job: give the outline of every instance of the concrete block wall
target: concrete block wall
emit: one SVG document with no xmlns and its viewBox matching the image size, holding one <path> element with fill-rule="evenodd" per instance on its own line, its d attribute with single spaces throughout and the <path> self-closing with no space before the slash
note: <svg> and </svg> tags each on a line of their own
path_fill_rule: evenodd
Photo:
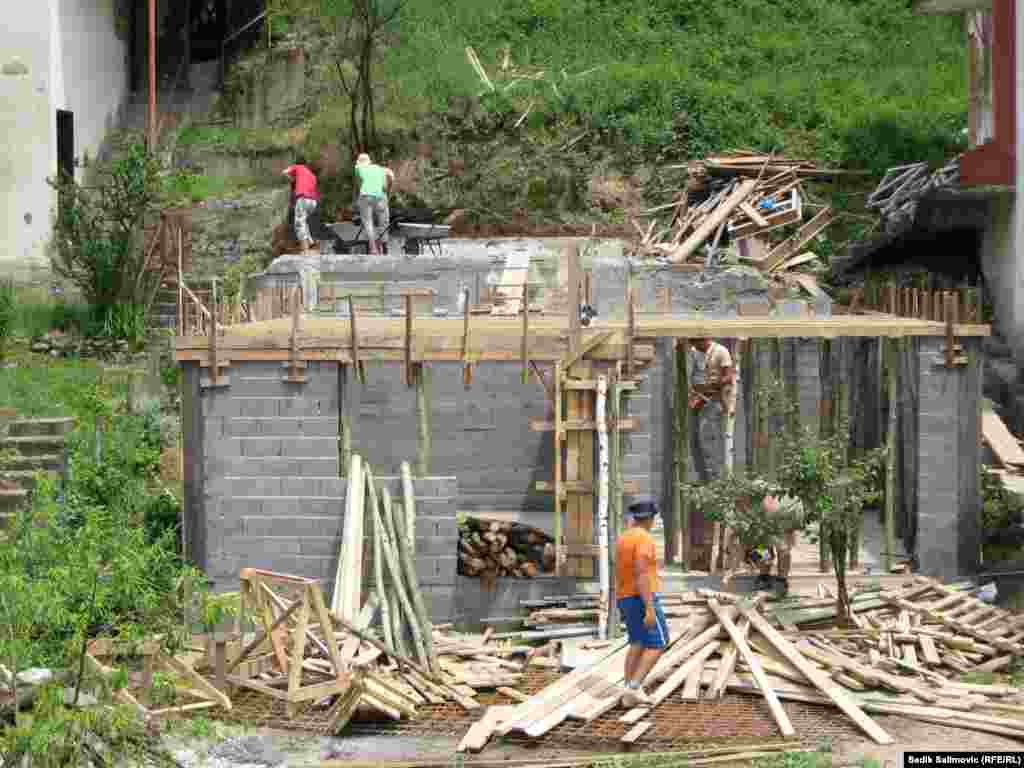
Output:
<svg viewBox="0 0 1024 768">
<path fill-rule="evenodd" d="M 943 579 L 951 579 L 976 571 L 979 565 L 980 522 L 980 502 L 978 484 L 978 467 L 980 455 L 978 398 L 981 390 L 980 339 L 960 339 L 968 360 L 967 366 L 948 369 L 942 364 L 944 339 L 923 337 L 920 341 L 918 364 L 920 406 L 917 421 L 919 433 L 918 450 L 918 506 L 917 557 L 921 573 Z"/>
</svg>

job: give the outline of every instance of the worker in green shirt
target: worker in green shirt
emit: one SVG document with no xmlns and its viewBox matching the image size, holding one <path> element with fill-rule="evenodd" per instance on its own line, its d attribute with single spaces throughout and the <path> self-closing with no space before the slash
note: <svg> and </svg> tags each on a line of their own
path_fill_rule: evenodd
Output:
<svg viewBox="0 0 1024 768">
<path fill-rule="evenodd" d="M 371 255 L 380 255 L 380 251 L 376 231 L 386 232 L 389 224 L 389 211 L 387 194 L 394 181 L 394 175 L 391 170 L 373 163 L 368 154 L 362 153 L 357 158 L 355 168 L 356 182 L 354 207 L 358 210 L 362 224 L 366 231 Z"/>
</svg>

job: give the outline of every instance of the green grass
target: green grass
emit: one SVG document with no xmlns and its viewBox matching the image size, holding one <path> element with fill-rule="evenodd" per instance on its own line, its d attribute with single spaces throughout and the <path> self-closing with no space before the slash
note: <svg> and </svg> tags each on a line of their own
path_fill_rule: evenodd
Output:
<svg viewBox="0 0 1024 768">
<path fill-rule="evenodd" d="M 230 197 L 256 187 L 255 182 L 251 180 L 196 173 L 185 171 L 177 171 L 163 178 L 162 198 L 169 204 L 195 204 L 211 199 Z"/>
<path fill-rule="evenodd" d="M 9 325 L 6 332 L 11 336 L 18 336 L 34 339 L 44 336 L 52 330 L 69 331 L 76 330 L 84 332 L 92 326 L 92 316 L 87 305 L 81 302 L 56 299 L 48 294 L 46 290 L 38 288 L 13 288 L 14 296 L 10 311 Z"/>
<path fill-rule="evenodd" d="M 99 363 L 89 360 L 40 358 L 34 355 L 30 364 L 19 364 L 16 368 L 0 368 L 0 407 L 14 408 L 21 417 L 83 416 L 92 412 L 94 394 L 101 377 L 102 367 Z M 114 380 L 108 375 L 104 386 L 111 396 L 127 398 L 127 384 L 122 380 Z"/>
<path fill-rule="evenodd" d="M 499 92 L 482 96 L 485 110 L 512 117 L 507 126 L 532 102 L 535 106 L 524 131 L 529 135 L 558 135 L 560 143 L 583 127 L 627 157 L 658 157 L 671 146 L 671 155 L 697 157 L 732 147 L 782 151 L 828 163 L 877 171 L 905 161 L 946 159 L 962 145 L 962 129 L 966 126 L 965 53 L 960 18 L 914 16 L 908 2 L 825 0 L 659 0 L 630 4 L 601 0 L 410 0 L 390 34 L 376 77 L 383 94 L 377 115 L 412 105 L 444 113 L 455 99 L 480 95 L 486 90 L 466 58 L 465 48 L 472 45 Z M 513 67 L 545 74 L 538 80 L 523 80 L 500 72 L 506 48 Z"/>
</svg>

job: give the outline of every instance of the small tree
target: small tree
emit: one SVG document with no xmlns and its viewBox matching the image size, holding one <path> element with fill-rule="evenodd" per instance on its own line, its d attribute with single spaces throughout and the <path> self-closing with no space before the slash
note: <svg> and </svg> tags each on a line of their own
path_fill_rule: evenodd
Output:
<svg viewBox="0 0 1024 768">
<path fill-rule="evenodd" d="M 799 403 L 786 397 L 780 382 L 771 382 L 759 393 L 767 407 L 781 414 L 788 427 L 776 437 L 780 460 L 776 472 L 776 481 L 784 494 L 801 500 L 805 511 L 805 524 L 819 523 L 819 535 L 825 543 L 836 575 L 838 612 L 842 621 L 849 622 L 849 599 L 846 577 L 850 559 L 850 545 L 860 526 L 860 520 L 866 500 L 872 494 L 875 471 L 885 454 L 884 448 L 870 451 L 854 461 L 849 458 L 849 421 L 841 419 L 835 429 L 826 434 L 799 422 Z"/>
<path fill-rule="evenodd" d="M 376 148 L 377 136 L 373 64 L 377 56 L 379 44 L 387 27 L 399 16 L 407 0 L 320 0 L 321 13 L 326 17 L 334 20 L 336 30 L 333 50 L 335 67 L 343 90 L 350 102 L 350 136 L 353 153 L 360 151 L 370 151 Z"/>
<path fill-rule="evenodd" d="M 87 302 L 98 311 L 100 321 L 109 323 L 119 307 L 147 308 L 159 286 L 156 273 L 149 270 L 143 245 L 144 222 L 155 208 L 159 193 L 157 161 L 142 145 L 134 144 L 99 175 L 97 186 L 82 186 L 67 174 L 47 181 L 58 191 L 59 204 L 54 227 L 55 254 L 52 260 L 54 272 L 78 286 Z"/>
</svg>

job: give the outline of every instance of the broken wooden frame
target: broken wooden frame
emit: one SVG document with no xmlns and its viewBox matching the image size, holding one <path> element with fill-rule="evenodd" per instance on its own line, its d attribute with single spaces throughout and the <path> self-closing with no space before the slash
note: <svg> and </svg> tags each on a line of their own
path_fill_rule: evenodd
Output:
<svg viewBox="0 0 1024 768">
<path fill-rule="evenodd" d="M 147 707 L 126 686 L 118 688 L 114 693 L 114 701 L 129 707 L 145 721 L 165 716 L 184 714 L 219 707 L 231 710 L 232 704 L 228 696 L 195 671 L 190 664 L 164 652 L 157 641 L 152 640 L 136 644 L 99 637 L 89 642 L 83 659 L 92 672 L 108 679 L 115 675 L 116 669 L 105 663 L 110 656 L 143 657 L 143 688 L 148 689 L 152 683 L 154 673 L 163 671 L 174 676 L 176 697 L 181 693 L 191 699 L 187 703 L 161 707 Z"/>
</svg>

